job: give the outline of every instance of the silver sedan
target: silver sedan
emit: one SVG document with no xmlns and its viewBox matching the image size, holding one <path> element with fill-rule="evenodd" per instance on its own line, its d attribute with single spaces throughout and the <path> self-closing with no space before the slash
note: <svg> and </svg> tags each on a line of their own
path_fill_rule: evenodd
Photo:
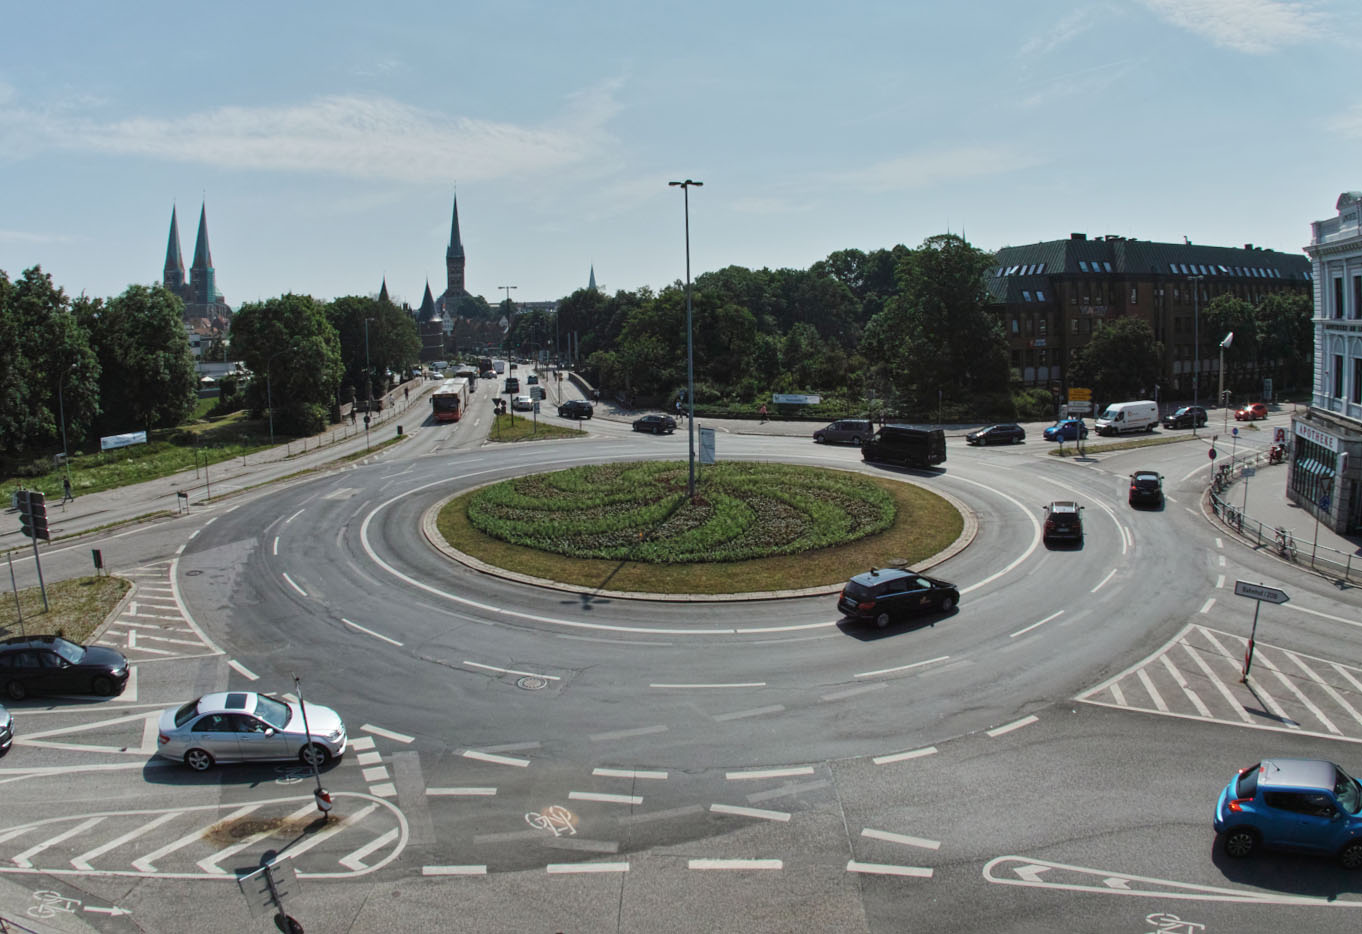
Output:
<svg viewBox="0 0 1362 934">
<path fill-rule="evenodd" d="M 158 756 L 180 761 L 196 771 L 205 771 L 218 762 L 299 759 L 306 764 L 320 766 L 344 754 L 347 746 L 346 730 L 338 714 L 330 708 L 312 704 L 306 704 L 306 728 L 300 703 L 253 692 L 221 692 L 206 695 L 179 707 L 164 711 L 159 719 Z"/>
</svg>

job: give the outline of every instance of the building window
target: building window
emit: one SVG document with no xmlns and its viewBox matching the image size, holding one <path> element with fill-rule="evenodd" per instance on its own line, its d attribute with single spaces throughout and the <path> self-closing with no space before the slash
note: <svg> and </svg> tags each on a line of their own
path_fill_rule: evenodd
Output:
<svg viewBox="0 0 1362 934">
<path fill-rule="evenodd" d="M 1336 398 L 1342 398 L 1344 394 L 1343 381 L 1343 355 L 1333 355 L 1333 362 L 1334 387 L 1333 396 Z"/>
<path fill-rule="evenodd" d="M 1048 324 L 1048 315 L 1042 315 L 1036 320 L 1038 321 L 1037 330 L 1038 335 L 1045 336 L 1047 332 Z"/>
<path fill-rule="evenodd" d="M 1019 333 L 1019 320 L 1015 317 L 1011 319 L 1011 332 L 1014 336 Z"/>
<path fill-rule="evenodd" d="M 1028 290 L 1023 290 L 1021 293 L 1025 302 L 1032 302 L 1032 293 Z"/>
<path fill-rule="evenodd" d="M 1137 298 L 1137 290 L 1135 287 L 1131 287 L 1130 291 L 1129 304 L 1136 304 L 1138 299 Z"/>
<path fill-rule="evenodd" d="M 1362 275 L 1353 275 L 1353 298 L 1352 313 L 1351 317 L 1355 319 L 1362 318 Z"/>
<path fill-rule="evenodd" d="M 1071 321 L 1071 333 L 1075 335 L 1079 334 L 1080 323 L 1080 319 L 1074 317 Z"/>
<path fill-rule="evenodd" d="M 1036 300 L 1040 302 L 1044 302 L 1046 300 L 1044 290 L 1038 289 L 1036 292 Z"/>
<path fill-rule="evenodd" d="M 1362 404 L 1362 357 L 1354 358 L 1354 369 L 1351 396 L 1351 401 L 1355 404 Z"/>
<path fill-rule="evenodd" d="M 1085 272 L 1085 273 L 1089 271 L 1089 267 L 1087 261 L 1079 261 L 1078 264 L 1080 271 Z"/>
<path fill-rule="evenodd" d="M 1333 290 L 1334 303 L 1333 308 L 1333 318 L 1343 318 L 1344 293 L 1343 288 L 1343 280 L 1341 276 L 1336 276 L 1333 280 L 1334 289 Z"/>
<path fill-rule="evenodd" d="M 1290 479 L 1291 488 L 1304 499 L 1317 504 L 1323 495 L 1333 489 L 1337 455 L 1326 447 L 1296 436 Z"/>
</svg>

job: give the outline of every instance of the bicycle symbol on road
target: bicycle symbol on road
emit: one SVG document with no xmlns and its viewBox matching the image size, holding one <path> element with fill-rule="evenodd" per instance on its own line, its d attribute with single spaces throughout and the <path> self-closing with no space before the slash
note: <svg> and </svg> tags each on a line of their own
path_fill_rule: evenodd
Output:
<svg viewBox="0 0 1362 934">
<path fill-rule="evenodd" d="M 540 830 L 550 830 L 556 838 L 563 834 L 576 835 L 575 825 L 578 819 L 569 810 L 561 806 L 555 805 L 547 808 L 542 812 L 527 812 L 524 816 L 526 821 L 534 828 Z"/>
<path fill-rule="evenodd" d="M 276 783 L 283 785 L 295 784 L 312 777 L 313 773 L 310 767 L 303 766 L 276 766 L 274 770 L 280 776 L 275 779 Z"/>
<path fill-rule="evenodd" d="M 1145 917 L 1146 923 L 1156 925 L 1155 929 L 1147 934 L 1197 934 L 1197 932 L 1205 930 L 1206 925 L 1183 920 L 1173 914 L 1162 912 L 1156 912 Z"/>
<path fill-rule="evenodd" d="M 37 905 L 29 906 L 27 910 L 29 916 L 40 919 L 50 919 L 61 913 L 75 913 L 81 905 L 81 900 L 66 897 L 55 891 L 45 890 L 39 890 L 32 893 L 34 899 L 38 901 Z"/>
</svg>

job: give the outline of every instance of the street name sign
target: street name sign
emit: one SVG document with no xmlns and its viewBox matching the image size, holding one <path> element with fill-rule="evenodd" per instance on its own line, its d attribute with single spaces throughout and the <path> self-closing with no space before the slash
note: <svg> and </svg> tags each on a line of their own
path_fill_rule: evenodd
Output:
<svg viewBox="0 0 1362 934">
<path fill-rule="evenodd" d="M 1234 591 L 1236 595 L 1243 596 L 1256 600 L 1265 601 L 1275 604 L 1282 604 L 1289 601 L 1289 597 L 1285 592 L 1279 589 L 1240 580 L 1236 581 Z"/>
</svg>

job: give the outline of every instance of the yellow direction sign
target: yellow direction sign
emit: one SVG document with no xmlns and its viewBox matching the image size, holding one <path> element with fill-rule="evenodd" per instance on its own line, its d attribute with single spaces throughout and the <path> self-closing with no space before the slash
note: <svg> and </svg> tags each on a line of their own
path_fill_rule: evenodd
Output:
<svg viewBox="0 0 1362 934">
<path fill-rule="evenodd" d="M 1068 398 L 1070 402 L 1079 401 L 1091 401 L 1092 396 L 1092 392 L 1090 388 L 1083 388 L 1071 387 L 1068 391 Z"/>
</svg>

